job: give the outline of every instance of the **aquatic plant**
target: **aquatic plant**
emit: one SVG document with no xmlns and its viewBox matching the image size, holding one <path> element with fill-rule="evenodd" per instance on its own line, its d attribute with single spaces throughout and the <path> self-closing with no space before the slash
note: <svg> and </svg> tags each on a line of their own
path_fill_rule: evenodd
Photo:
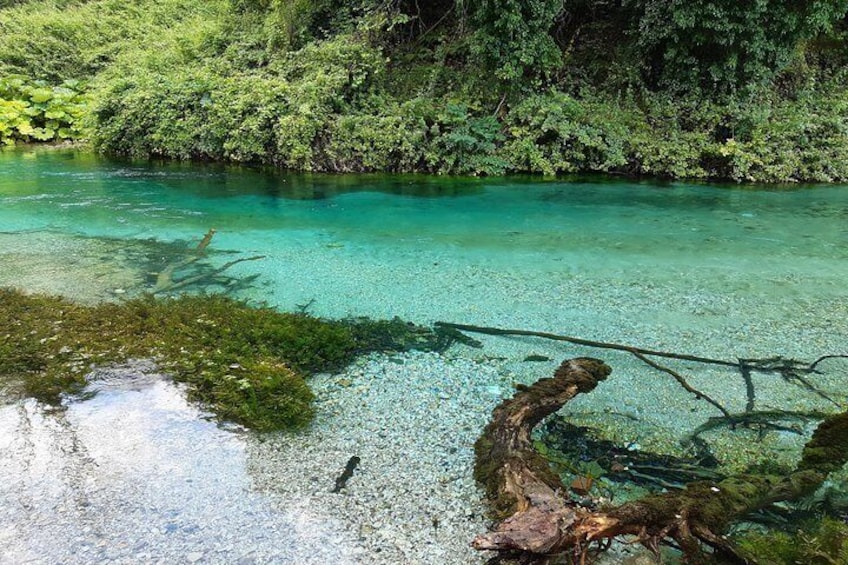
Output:
<svg viewBox="0 0 848 565">
<path fill-rule="evenodd" d="M 793 565 L 797 564 L 814 565 L 831 565 L 848 563 L 848 523 L 827 516 L 820 520 L 807 522 L 794 531 L 774 531 L 752 530 L 736 533 L 733 538 L 741 553 L 755 562 L 777 565 Z"/>
<path fill-rule="evenodd" d="M 390 320 L 378 320 L 362 317 L 342 319 L 340 323 L 349 329 L 353 335 L 361 351 L 400 351 L 421 350 L 443 352 L 456 341 L 472 347 L 479 347 L 480 343 L 453 329 L 440 327 L 431 328 L 418 325 L 405 321 L 397 317 Z"/>
<path fill-rule="evenodd" d="M 0 384 L 20 395 L 33 397 L 45 402 L 58 403 L 65 394 L 81 393 L 86 384 L 86 375 L 94 366 L 140 358 L 154 358 L 162 370 L 188 386 L 188 395 L 212 409 L 218 417 L 261 430 L 303 426 L 311 420 L 313 395 L 304 379 L 313 373 L 340 370 L 359 354 L 374 351 L 440 350 L 452 344 L 457 336 L 406 323 L 400 320 L 383 321 L 360 318 L 337 321 L 319 319 L 304 313 L 282 313 L 267 307 L 258 307 L 221 295 L 183 295 L 159 298 L 149 294 L 120 302 L 85 306 L 57 297 L 28 295 L 12 289 L 0 289 L 0 380 Z"/>
<path fill-rule="evenodd" d="M 211 408 L 218 416 L 260 430 L 306 425 L 312 415 L 312 393 L 303 379 L 312 372 L 337 369 L 352 359 L 356 346 L 349 330 L 342 325 L 299 314 L 283 314 L 268 308 L 258 308 L 218 295 L 158 299 L 146 296 L 118 303 L 84 306 L 56 297 L 28 296 L 16 290 L 0 290 L 0 360 L 0 379 L 20 394 L 55 403 L 65 394 L 80 392 L 86 384 L 85 376 L 92 366 L 142 357 L 155 357 L 161 369 L 187 385 L 189 396 Z"/>
</svg>

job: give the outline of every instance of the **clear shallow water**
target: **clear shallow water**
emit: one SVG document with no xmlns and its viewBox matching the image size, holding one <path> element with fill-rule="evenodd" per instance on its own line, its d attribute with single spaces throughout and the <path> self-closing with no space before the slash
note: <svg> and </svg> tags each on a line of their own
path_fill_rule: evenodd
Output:
<svg viewBox="0 0 848 565">
<path fill-rule="evenodd" d="M 573 183 L 508 180 L 367 176 L 297 176 L 212 166 L 182 165 L 129 165 L 100 160 L 88 154 L 58 152 L 0 153 L 0 232 L 49 231 L 57 242 L 68 236 L 197 241 L 210 227 L 219 230 L 212 247 L 267 256 L 263 262 L 236 265 L 233 274 L 260 274 L 259 286 L 244 296 L 289 309 L 312 301 L 312 311 L 320 315 L 399 316 L 424 323 L 438 319 L 563 330 L 563 325 L 589 330 L 592 323 L 623 339 L 639 338 L 662 342 L 663 334 L 720 330 L 735 331 L 757 321 L 794 325 L 801 332 L 811 324 L 843 339 L 846 327 L 832 315 L 845 307 L 844 281 L 848 272 L 848 188 L 836 186 L 776 189 L 620 183 Z M 810 316 L 811 301 L 831 303 L 819 316 Z M 741 356 L 761 350 L 755 344 Z"/>
<path fill-rule="evenodd" d="M 104 161 L 83 153 L 43 152 L 0 152 L 0 283 L 94 300 L 142 290 L 146 283 L 140 251 L 150 239 L 194 245 L 210 227 L 218 229 L 211 248 L 231 251 L 215 261 L 263 254 L 266 259 L 237 264 L 228 273 L 260 276 L 241 296 L 287 309 L 310 303 L 310 312 L 325 316 L 366 315 L 429 323 L 436 320 L 540 330 L 724 358 L 782 355 L 809 360 L 826 353 L 845 353 L 848 334 L 848 187 L 801 187 L 770 189 L 617 182 L 580 182 L 368 176 L 299 176 L 214 166 L 182 165 L 133 165 Z M 576 355 L 603 356 L 614 368 L 614 379 L 574 405 L 572 410 L 622 441 L 666 447 L 716 412 L 624 355 L 524 339 L 488 339 L 484 350 L 460 350 L 452 354 L 485 364 L 474 385 L 505 396 L 514 382 L 528 382 L 549 373 L 560 359 Z M 360 392 L 371 410 L 347 422 L 351 410 L 328 408 L 314 431 L 321 445 L 308 464 L 321 468 L 320 452 L 326 451 L 334 470 L 364 444 L 329 440 L 344 429 L 378 417 L 391 449 L 403 451 L 405 442 L 392 436 L 391 412 L 404 391 L 378 388 L 380 368 L 354 369 L 343 378 L 351 388 L 327 386 L 319 407 L 357 406 Z M 454 457 L 470 466 L 470 446 L 494 399 L 485 396 L 477 414 L 468 415 L 474 402 L 444 392 L 476 371 L 468 364 L 460 372 L 428 358 L 413 374 L 430 382 L 407 410 L 406 427 L 431 426 L 427 406 L 445 404 L 444 433 L 468 436 Z M 770 449 L 792 462 L 803 437 L 776 433 L 765 444 L 743 433 L 711 437 L 716 453 L 731 463 L 754 460 Z M 758 408 L 833 409 L 814 395 L 769 376 L 756 376 Z M 745 407 L 744 385 L 735 375 L 679 363 L 695 385 L 738 412 Z M 250 464 L 267 472 L 253 482 L 264 485 L 281 476 L 294 485 L 302 471 L 283 472 L 298 453 L 281 463 L 266 453 Z M 845 372 L 833 371 L 816 382 L 832 396 L 845 404 Z M 401 552 L 385 562 L 467 562 L 467 554 L 429 558 Z M 80 430 L 109 409 L 107 404 L 76 408 Z M 240 485 L 238 456 L 216 467 Z M 363 453 L 363 472 L 390 482 L 391 469 L 369 469 Z M 350 502 L 353 515 L 366 515 L 369 498 Z M 530 352 L 551 357 L 551 363 L 521 363 Z M 462 548 L 467 542 L 460 516 L 454 524 Z M 199 489 L 194 504 L 209 504 L 210 492 Z M 2 433 L 16 429 L 7 407 Z M 444 451 L 421 460 L 421 468 L 452 452 Z M 306 482 L 297 496 L 317 503 Z M 175 426 L 158 437 L 167 444 L 180 430 Z M 209 554 L 205 547 L 188 545 L 185 552 Z M 271 451 L 278 454 L 290 443 L 285 437 Z M 155 481 L 155 475 L 141 475 L 139 482 Z M 457 477 L 470 475 L 458 462 Z M 428 542 L 443 548 L 450 545 L 441 539 Z M 491 393 L 474 391 L 471 400 Z M 308 435 L 299 442 L 315 447 Z"/>
<path fill-rule="evenodd" d="M 260 494 L 255 494 L 246 470 L 247 442 L 244 436 L 219 429 L 204 413 L 189 405 L 176 386 L 152 372 L 151 364 L 135 363 L 129 371 L 103 371 L 93 376 L 98 394 L 90 401 L 69 403 L 65 410 L 45 412 L 33 401 L 0 408 L 0 472 L 0 504 L 5 516 L 0 531 L 0 563 L 243 563 L 354 563 L 355 550 L 333 521 L 302 506 L 277 507 Z"/>
</svg>

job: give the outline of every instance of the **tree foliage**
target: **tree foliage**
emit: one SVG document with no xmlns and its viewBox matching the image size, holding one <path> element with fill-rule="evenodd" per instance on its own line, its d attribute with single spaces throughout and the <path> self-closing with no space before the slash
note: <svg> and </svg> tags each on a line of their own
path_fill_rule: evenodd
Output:
<svg viewBox="0 0 848 565">
<path fill-rule="evenodd" d="M 836 22 L 845 17 L 848 0 L 712 0 L 701 2 L 691 2 L 684 0 L 630 0 L 642 12 L 638 22 L 638 44 L 642 51 L 646 73 L 651 84 L 680 90 L 699 87 L 708 92 L 719 90 L 732 90 L 766 83 L 789 64 L 808 40 L 823 32 L 831 31 Z"/>
<path fill-rule="evenodd" d="M 438 0 L 426 3 L 413 0 L 145 0 L 129 4 L 112 0 L 29 0 L 0 6 L 0 77 L 30 76 L 42 88 L 57 92 L 69 78 L 89 87 L 75 103 L 72 137 L 82 136 L 82 120 L 99 150 L 125 155 L 267 163 L 299 170 L 344 171 L 417 171 L 448 174 L 609 172 L 679 178 L 713 178 L 764 182 L 848 180 L 848 117 L 843 101 L 848 88 L 847 0 L 765 0 L 686 2 L 680 0 Z M 29 132 L 22 116 L 37 109 L 23 94 L 3 98 L 4 139 L 57 139 L 39 128 Z M 30 126 L 68 133 L 69 124 L 37 123 Z"/>
<path fill-rule="evenodd" d="M 459 5 L 467 11 L 470 23 L 476 31 L 472 43 L 472 49 L 495 73 L 498 78 L 507 82 L 516 82 L 522 79 L 543 77 L 552 74 L 560 63 L 560 50 L 549 33 L 562 6 L 562 0 L 461 0 Z"/>
</svg>

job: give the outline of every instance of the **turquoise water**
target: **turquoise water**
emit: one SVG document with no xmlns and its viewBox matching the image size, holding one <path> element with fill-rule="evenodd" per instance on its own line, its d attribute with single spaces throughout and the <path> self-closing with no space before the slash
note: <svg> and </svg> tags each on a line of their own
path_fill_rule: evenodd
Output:
<svg viewBox="0 0 848 565">
<path fill-rule="evenodd" d="M 251 286 L 237 290 L 239 297 L 289 310 L 304 307 L 321 316 L 394 316 L 424 324 L 438 320 L 543 331 L 728 359 L 781 355 L 809 361 L 825 354 L 848 353 L 848 186 L 744 187 L 602 180 L 474 179 L 363 175 L 338 176 L 302 175 L 211 165 L 122 163 L 72 151 L 0 151 L 0 283 L 87 300 L 111 299 L 151 289 L 150 263 L 157 255 L 195 246 L 210 228 L 216 229 L 210 260 L 216 264 L 259 255 L 264 259 L 237 263 L 226 272 L 234 277 L 256 277 Z M 360 442 L 393 441 L 394 418 L 409 417 L 409 430 L 428 422 L 433 409 L 443 410 L 436 436 L 467 437 L 458 449 L 421 458 L 420 469 L 450 459 L 458 466 L 457 476 L 470 478 L 471 445 L 497 397 L 508 395 L 513 384 L 547 376 L 562 358 L 578 355 L 601 356 L 614 367 L 614 379 L 572 404 L 574 416 L 605 428 L 617 441 L 673 449 L 682 436 L 717 412 L 684 392 L 673 382 L 623 354 L 527 339 L 491 338 L 482 350 L 459 348 L 442 361 L 429 357 L 407 359 L 399 383 L 415 378 L 426 380 L 414 391 L 375 385 L 396 370 L 397 360 L 374 360 L 345 374 L 342 389 L 329 376 L 322 393 L 316 435 L 302 438 L 301 451 L 317 444 L 333 457 L 333 470 L 350 455 L 350 444 L 328 445 L 347 425 L 377 430 Z M 709 438 L 715 453 L 729 465 L 757 461 L 768 449 L 793 462 L 804 437 L 790 433 L 757 434 L 725 431 Z M 835 410 L 819 396 L 771 375 L 754 375 L 757 409 Z M 746 408 L 745 384 L 733 372 L 678 362 L 692 384 L 738 413 Z M 256 484 L 295 482 L 300 473 L 307 482 L 296 495 L 314 503 L 307 478 L 327 466 L 323 460 L 310 460 L 311 470 L 286 474 L 298 449 L 282 463 L 271 461 L 292 444 L 286 439 L 261 445 L 251 466 L 269 474 Z M 814 384 L 844 407 L 846 400 L 845 363 L 832 360 Z M 436 559 L 416 556 L 409 563 L 477 562 L 467 556 L 467 535 L 460 533 L 456 551 Z M 375 450 L 402 452 L 409 443 L 399 439 Z M 364 469 L 380 481 L 389 466 L 368 471 L 368 456 L 362 452 Z M 443 531 L 459 530 L 470 522 L 462 514 Z M 549 363 L 523 363 L 529 353 L 549 356 Z M 445 393 L 458 383 L 472 387 L 461 395 Z M 478 494 L 468 485 L 458 490 L 473 500 Z M 400 415 L 392 412 L 404 399 L 411 403 Z M 436 496 L 425 481 L 422 501 Z M 156 439 L 170 446 L 167 429 Z M 228 460 L 223 469 L 247 464 Z M 357 409 L 353 425 L 343 418 Z M 368 561 L 381 561 L 363 548 Z"/>
<path fill-rule="evenodd" d="M 251 287 L 237 291 L 240 297 L 291 310 L 307 305 L 316 315 L 395 317 L 426 324 L 437 320 L 544 331 L 723 358 L 784 356 L 805 359 L 845 351 L 848 334 L 848 186 L 749 187 L 599 181 L 564 182 L 533 179 L 458 179 L 415 176 L 354 176 L 299 175 L 214 165 L 121 163 L 74 151 L 0 152 L 0 250 L 8 266 L 0 282 L 96 300 L 150 289 L 151 276 L 128 248 L 141 242 L 173 242 L 176 248 L 192 248 L 210 227 L 218 230 L 210 248 L 224 252 L 211 258 L 216 264 L 261 254 L 263 260 L 238 263 L 226 272 L 235 277 L 257 277 Z M 551 357 L 598 352 L 540 343 Z M 733 403 L 740 395 L 735 386 L 715 391 Z M 495 343 L 514 350 L 520 340 Z"/>
<path fill-rule="evenodd" d="M 205 166 L 133 166 L 102 161 L 89 155 L 67 152 L 19 153 L 7 152 L 0 155 L 1 224 L 4 230 L 47 229 L 79 234 L 136 237 L 194 237 L 211 225 L 233 234 L 272 232 L 285 235 L 301 231 L 366 245 L 449 247 L 457 252 L 483 252 L 512 263 L 516 254 L 544 255 L 550 263 L 582 253 L 603 264 L 624 261 L 623 257 L 692 263 L 730 263 L 743 268 L 754 262 L 761 268 L 785 258 L 842 262 L 848 257 L 848 191 L 843 187 L 800 187 L 789 190 L 616 182 L 570 183 L 472 179 L 360 176 L 298 176 Z"/>
<path fill-rule="evenodd" d="M 0 153 L 0 232 L 48 232 L 58 239 L 69 236 L 195 242 L 210 228 L 218 229 L 213 248 L 267 257 L 262 262 L 238 264 L 233 274 L 259 274 L 257 287 L 244 295 L 289 309 L 311 301 L 317 314 L 399 316 L 425 323 L 437 319 L 551 329 L 567 324 L 588 328 L 592 318 L 622 340 L 648 324 L 652 341 L 664 342 L 662 334 L 737 329 L 757 321 L 794 325 L 801 333 L 813 325 L 824 326 L 815 339 L 829 343 L 827 335 L 843 340 L 846 326 L 835 314 L 845 312 L 844 280 L 848 274 L 848 188 L 836 186 L 796 187 L 781 189 L 616 182 L 571 182 L 371 176 L 308 176 L 200 165 L 136 165 L 104 161 L 87 154 L 55 151 Z M 816 304 L 826 305 L 817 317 L 809 315 Z"/>
</svg>

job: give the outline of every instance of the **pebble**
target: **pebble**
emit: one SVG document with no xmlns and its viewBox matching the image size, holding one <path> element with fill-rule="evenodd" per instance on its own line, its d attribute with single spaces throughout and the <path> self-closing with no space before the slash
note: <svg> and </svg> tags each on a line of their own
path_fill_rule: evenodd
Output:
<svg viewBox="0 0 848 565">
<path fill-rule="evenodd" d="M 280 434 L 252 443 L 251 474 L 257 478 L 259 488 L 285 504 L 292 500 L 303 500 L 314 511 L 325 515 L 353 534 L 368 563 L 373 565 L 466 563 L 484 563 L 488 557 L 469 548 L 472 537 L 486 529 L 484 497 L 473 480 L 473 445 L 499 398 L 480 399 L 475 385 L 480 381 L 501 381 L 497 369 L 462 358 L 450 359 L 434 353 L 412 352 L 391 359 L 382 355 L 370 355 L 342 374 L 354 387 L 368 387 L 366 402 L 337 386 L 338 376 L 318 375 L 310 382 L 321 406 L 338 407 L 332 413 L 320 411 L 309 434 Z M 362 460 L 340 496 L 327 492 L 354 452 Z M 322 477 L 323 487 L 315 490 L 308 477 Z M 437 404 L 430 403 L 436 389 Z M 436 517 L 439 527 L 432 527 Z"/>
</svg>

